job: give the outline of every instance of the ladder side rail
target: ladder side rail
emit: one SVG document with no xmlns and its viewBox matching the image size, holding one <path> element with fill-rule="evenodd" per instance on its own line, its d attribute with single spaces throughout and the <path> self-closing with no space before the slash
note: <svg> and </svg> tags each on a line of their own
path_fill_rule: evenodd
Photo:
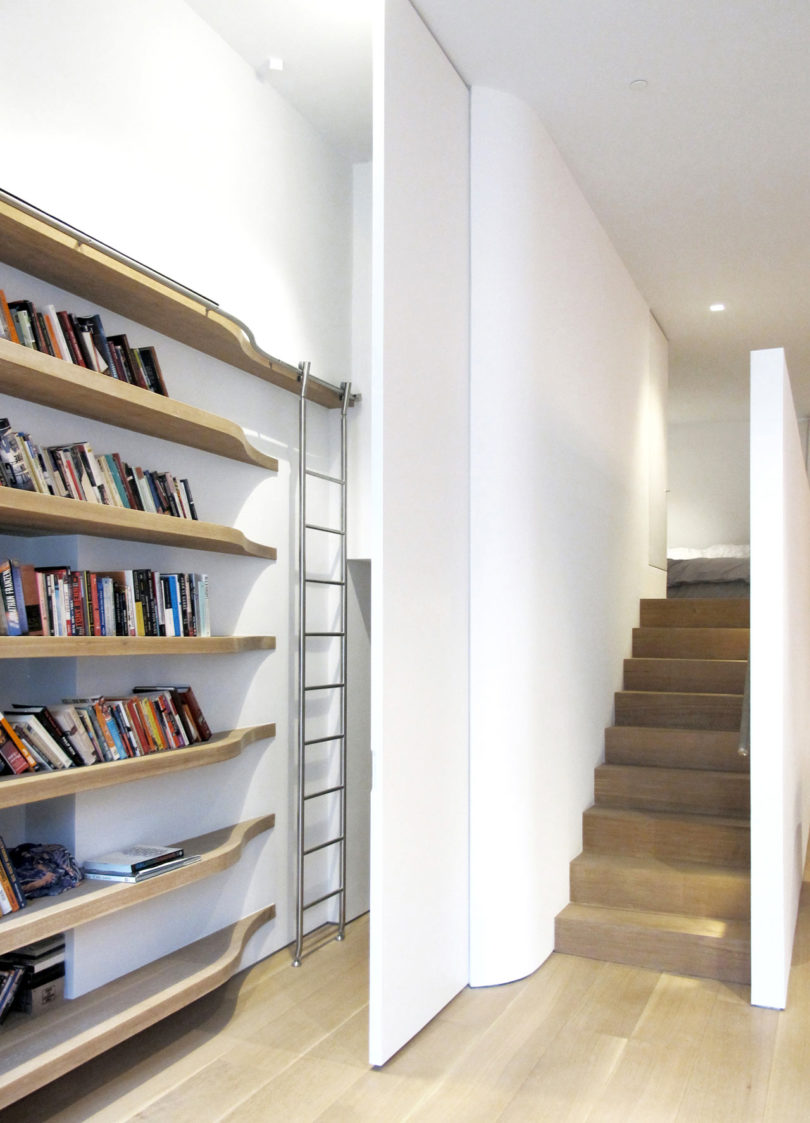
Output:
<svg viewBox="0 0 810 1123">
<path fill-rule="evenodd" d="M 297 813 L 296 886 L 295 946 L 293 965 L 300 967 L 304 935 L 304 895 L 305 801 L 304 796 L 305 784 L 306 700 L 306 643 L 305 639 L 307 596 L 306 564 L 306 491 L 307 437 L 307 402 L 306 395 L 310 363 L 301 364 L 301 389 L 299 405 L 299 485 L 298 528 L 299 586 L 298 621 L 299 629 L 298 662 L 298 740 L 297 764 L 298 768 Z"/>
</svg>

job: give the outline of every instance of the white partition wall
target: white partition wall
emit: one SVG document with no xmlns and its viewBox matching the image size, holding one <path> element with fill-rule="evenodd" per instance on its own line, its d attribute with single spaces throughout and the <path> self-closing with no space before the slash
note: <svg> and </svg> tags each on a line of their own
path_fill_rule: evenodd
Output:
<svg viewBox="0 0 810 1123">
<path fill-rule="evenodd" d="M 382 1064 L 467 983 L 468 709 L 468 91 L 407 0 L 389 0 L 377 30 L 374 185 L 375 284 L 373 405 L 372 702 L 373 791 L 372 802 L 370 1061 Z"/>
<path fill-rule="evenodd" d="M 810 754 L 807 749 L 810 711 L 810 494 L 784 353 L 780 348 L 751 353 L 751 753 L 752 1003 L 782 1009 L 785 1003 L 810 815 Z"/>
<path fill-rule="evenodd" d="M 581 849 L 581 811 L 593 801 L 593 768 L 602 756 L 603 739 L 642 593 L 663 595 L 664 572 L 650 567 L 650 447 L 647 427 L 654 394 L 648 379 L 652 357 L 659 399 L 664 391 L 664 342 L 636 288 L 536 115 L 515 97 L 479 87 L 472 92 L 471 617 L 471 983 L 483 985 L 513 979 L 533 971 L 553 950 L 553 918 L 568 902 L 568 863 Z"/>
</svg>

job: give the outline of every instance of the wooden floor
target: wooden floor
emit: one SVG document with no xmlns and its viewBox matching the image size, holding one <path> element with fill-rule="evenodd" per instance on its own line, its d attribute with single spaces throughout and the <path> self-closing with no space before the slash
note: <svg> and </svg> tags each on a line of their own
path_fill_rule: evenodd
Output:
<svg viewBox="0 0 810 1123">
<path fill-rule="evenodd" d="M 170 1123 L 341 1121 L 536 1121 L 606 1123 L 740 1123 L 754 1120 L 787 1123 L 810 1120 L 810 883 L 805 882 L 787 1011 L 778 1013 L 749 1007 L 747 988 L 554 954 L 533 977 L 501 987 L 463 991 L 427 1028 L 380 1071 L 367 1066 L 367 919 L 351 924 L 345 943 L 331 943 L 293 970 L 286 951 L 243 973 L 216 993 L 1 1113 L 2 1123 L 126 1123 L 129 1119 Z"/>
</svg>

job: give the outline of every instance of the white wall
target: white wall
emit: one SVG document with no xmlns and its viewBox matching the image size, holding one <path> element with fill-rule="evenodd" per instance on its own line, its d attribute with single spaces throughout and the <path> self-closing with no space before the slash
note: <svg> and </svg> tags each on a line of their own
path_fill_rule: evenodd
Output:
<svg viewBox="0 0 810 1123">
<path fill-rule="evenodd" d="M 647 431 L 650 354 L 660 349 L 647 307 L 536 115 L 511 95 L 477 87 L 472 93 L 471 654 L 471 982 L 484 985 L 522 976 L 536 968 L 553 950 L 553 917 L 568 901 L 568 863 L 581 848 L 581 811 L 593 801 L 593 767 L 601 757 L 603 742 L 642 590 L 663 586 L 661 570 L 648 570 L 650 542 L 649 450 Z"/>
<path fill-rule="evenodd" d="M 468 92 L 407 0 L 389 0 L 380 16 L 376 32 L 373 361 L 372 744 L 374 772 L 372 802 L 370 1061 L 382 1064 L 467 983 L 468 555 L 468 467 L 469 195 Z"/>
<path fill-rule="evenodd" d="M 752 1003 L 777 1008 L 785 1007 L 793 941 L 810 821 L 810 757 L 808 753 L 810 654 L 810 494 L 784 353 L 780 348 L 751 353 L 751 753 Z"/>
<path fill-rule="evenodd" d="M 337 382 L 346 378 L 351 363 L 352 169 L 180 0 L 68 0 L 57 5 L 36 1 L 0 10 L 0 95 L 8 114 L 1 186 L 212 297 L 250 324 L 264 348 L 290 362 L 310 359 L 314 373 Z M 295 534 L 297 403 L 294 397 L 135 325 L 126 325 L 132 342 L 155 344 L 173 395 L 234 419 L 253 432 L 255 441 L 281 461 L 277 479 L 256 469 L 4 398 L 1 412 L 46 441 L 88 439 L 100 452 L 115 448 L 140 463 L 183 468 L 193 483 L 202 518 L 239 525 L 246 533 L 279 548 L 275 565 L 140 545 L 44 540 L 35 546 L 59 561 L 70 547 L 81 567 L 203 567 L 211 574 L 214 630 L 276 633 L 279 647 L 273 654 L 201 659 L 86 661 L 71 669 L 73 689 L 120 691 L 145 680 L 179 676 L 194 684 L 213 725 L 223 728 L 273 719 L 278 729 L 276 740 L 249 748 L 238 761 L 164 780 L 79 796 L 73 806 L 43 804 L 27 828 L 18 815 L 0 821 L 0 834 L 69 823 L 80 858 L 115 841 L 121 822 L 129 833 L 173 838 L 197 833 L 271 809 L 278 815 L 274 833 L 254 842 L 240 869 L 138 911 L 137 921 L 150 939 L 131 940 L 134 913 L 87 926 L 77 934 L 74 991 L 86 988 L 273 899 L 279 918 L 253 939 L 248 959 L 276 950 L 292 939 L 294 694 L 295 688 Z M 2 268 L 0 286 L 10 295 L 53 298 L 60 306 L 83 312 L 86 305 Z M 38 693 L 44 702 L 63 696 L 63 686 L 42 663 L 26 682 L 26 701 L 47 680 L 57 694 Z M 312 441 L 328 451 L 323 410 L 311 410 Z M 127 323 L 101 310 L 108 331 Z"/>
<path fill-rule="evenodd" d="M 340 383 L 350 362 L 351 168 L 181 0 L 67 0 L 57 5 L 41 0 L 22 5 L 3 5 L 0 15 L 0 85 L 5 113 L 4 146 L 16 159 L 4 161 L 1 186 L 210 297 L 250 325 L 262 346 L 287 361 L 311 360 L 313 374 Z"/>
<path fill-rule="evenodd" d="M 668 542 L 669 546 L 701 548 L 720 543 L 747 544 L 750 540 L 749 517 L 749 427 L 746 421 L 715 421 L 702 423 L 677 423 L 669 426 L 669 475 Z"/>
</svg>

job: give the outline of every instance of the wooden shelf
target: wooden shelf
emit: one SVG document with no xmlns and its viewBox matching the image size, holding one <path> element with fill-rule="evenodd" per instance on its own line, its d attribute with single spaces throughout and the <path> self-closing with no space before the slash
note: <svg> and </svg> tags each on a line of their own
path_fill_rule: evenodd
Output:
<svg viewBox="0 0 810 1123">
<path fill-rule="evenodd" d="M 79 535 L 141 541 L 157 544 L 243 556 L 275 560 L 276 552 L 274 547 L 250 541 L 240 530 L 211 523 L 137 511 L 6 487 L 0 489 L 0 532 L 28 535 Z"/>
<path fill-rule="evenodd" d="M 187 290 L 180 291 L 132 260 L 123 260 L 79 233 L 47 221 L 44 216 L 34 216 L 0 199 L 0 239 L 3 260 L 10 265 L 84 297 L 98 307 L 109 308 L 192 347 L 295 394 L 299 395 L 299 373 L 296 367 L 269 356 L 259 348 L 246 325 Z M 316 381 L 312 383 L 308 398 L 331 408 L 340 408 L 340 393 Z"/>
<path fill-rule="evenodd" d="M 0 338 L 0 391 L 29 401 L 205 451 L 274 471 L 278 471 L 278 460 L 251 446 L 241 428 L 232 422 L 187 404 L 132 385 Z"/>
<path fill-rule="evenodd" d="M 275 916 L 275 905 L 270 905 L 232 925 L 75 1000 L 68 1001 L 41 1018 L 28 1019 L 23 1015 L 11 1015 L 4 1028 L 0 1045 L 0 1109 L 42 1086 L 215 989 L 238 971 L 245 946 L 253 933 Z"/>
<path fill-rule="evenodd" d="M 277 732 L 274 722 L 216 734 L 210 741 L 183 748 L 149 754 L 145 756 L 81 767 L 74 767 L 56 772 L 11 776 L 0 779 L 0 809 L 42 801 L 86 791 L 95 790 L 222 762 L 238 756 L 245 747 L 259 740 L 273 738 Z"/>
<path fill-rule="evenodd" d="M 0 636 L 0 659 L 83 657 L 123 657 L 153 655 L 181 655 L 232 654 L 261 650 L 275 650 L 277 637 L 268 635 L 254 635 L 248 636 L 228 635 L 207 637 L 88 637 Z"/>
<path fill-rule="evenodd" d="M 259 834 L 271 830 L 275 823 L 275 815 L 269 814 L 193 838 L 165 844 L 184 846 L 186 854 L 201 854 L 200 861 L 135 884 L 85 880 L 73 889 L 54 897 L 37 898 L 31 901 L 22 909 L 0 919 L 0 955 L 32 942 L 76 927 L 223 871 L 237 862 L 246 844 Z"/>
</svg>

